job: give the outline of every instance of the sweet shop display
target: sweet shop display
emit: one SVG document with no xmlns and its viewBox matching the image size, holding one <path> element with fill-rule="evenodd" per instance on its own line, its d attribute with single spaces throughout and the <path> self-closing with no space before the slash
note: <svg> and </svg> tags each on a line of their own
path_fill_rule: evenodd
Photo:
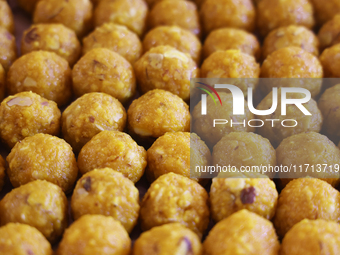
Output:
<svg viewBox="0 0 340 255">
<path fill-rule="evenodd" d="M 340 0 L 0 0 L 0 255 L 340 255 Z"/>
</svg>

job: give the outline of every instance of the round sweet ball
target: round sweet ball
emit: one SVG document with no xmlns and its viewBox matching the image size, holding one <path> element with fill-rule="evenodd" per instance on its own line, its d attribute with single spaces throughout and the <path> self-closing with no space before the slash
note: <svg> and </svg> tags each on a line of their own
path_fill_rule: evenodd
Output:
<svg viewBox="0 0 340 255">
<path fill-rule="evenodd" d="M 339 129 L 340 121 L 340 84 L 339 84 L 327 89 L 321 96 L 318 102 L 318 106 L 322 113 L 324 119 L 323 124 L 323 132 L 333 141 L 337 144 L 340 139 L 340 133 Z"/>
<path fill-rule="evenodd" d="M 280 171 L 279 175 L 282 180 L 283 184 L 289 182 L 291 178 L 296 178 L 308 176 L 322 179 L 335 187 L 340 181 L 338 168 L 339 170 L 340 155 L 340 151 L 332 141 L 331 141 L 325 136 L 315 132 L 303 132 L 305 133 L 296 134 L 284 139 L 276 149 L 277 165 L 285 166 L 291 169 L 291 172 Z"/>
<path fill-rule="evenodd" d="M 55 136 L 59 135 L 60 129 L 60 119 L 61 113 L 55 102 L 46 99 L 32 92 L 22 92 L 12 96 L 10 96 L 3 100 L 0 106 L 0 136 L 3 142 L 11 148 L 18 142 L 27 137 L 40 133 L 50 134 Z"/>
<path fill-rule="evenodd" d="M 262 58 L 265 59 L 272 53 L 277 50 L 286 47 L 293 46 L 300 47 L 306 51 L 316 56 L 320 55 L 319 54 L 319 41 L 316 35 L 312 31 L 307 28 L 303 26 L 293 25 L 282 27 L 275 29 L 268 34 L 263 43 L 262 52 Z"/>
<path fill-rule="evenodd" d="M 212 179 L 212 184 L 209 195 L 212 217 L 215 222 L 218 222 L 228 217 L 234 213 L 243 209 L 253 212 L 271 221 L 275 213 L 277 203 L 278 195 L 276 188 L 275 183 L 268 178 L 224 178 L 216 177 Z"/>
<path fill-rule="evenodd" d="M 340 12 L 340 2 L 336 0 L 330 0 L 324 1 L 312 0 L 309 2 L 311 2 L 314 8 L 314 11 L 316 19 L 319 25 L 321 25 L 325 23 L 331 19 L 337 14 Z"/>
<path fill-rule="evenodd" d="M 154 28 L 158 26 L 164 26 L 162 25 L 173 26 L 177 26 L 182 28 L 188 30 L 197 36 L 201 38 L 201 27 L 196 5 L 189 1 L 162 0 L 156 4 L 151 10 L 148 19 L 148 23 L 150 28 Z"/>
<path fill-rule="evenodd" d="M 254 30 L 255 24 L 255 8 L 251 0 L 207 0 L 203 2 L 200 11 L 200 15 L 204 32 L 206 36 L 207 35 L 214 30 L 220 28 L 229 27 L 242 29 L 251 32 Z"/>
<path fill-rule="evenodd" d="M 169 45 L 182 52 L 190 55 L 193 60 L 199 65 L 201 61 L 201 52 L 202 46 L 199 40 L 194 34 L 189 31 L 178 26 L 158 26 L 151 30 L 147 33 L 143 40 L 143 46 L 144 52 L 148 51 L 152 48 L 159 46 Z"/>
<path fill-rule="evenodd" d="M 330 255 L 335 255 L 340 253 L 340 225 L 335 222 L 328 221 L 321 219 L 314 220 L 304 219 L 292 227 L 287 233 L 283 239 L 282 244 L 280 250 L 280 254 L 285 255 L 315 254 L 319 250 L 321 255 L 324 251 Z"/>
<path fill-rule="evenodd" d="M 88 214 L 99 214 L 112 217 L 121 223 L 129 234 L 137 223 L 140 208 L 139 203 L 139 192 L 132 181 L 131 181 L 122 174 L 109 168 L 103 168 L 101 169 L 96 169 L 85 174 L 78 180 L 71 199 L 71 205 L 73 218 L 76 220 L 82 216 Z"/>
<path fill-rule="evenodd" d="M 127 118 L 125 109 L 121 103 L 115 98 L 107 94 L 94 92 L 85 94 L 76 100 L 66 108 L 62 115 L 62 131 L 64 139 L 70 144 L 75 152 L 79 152 L 82 147 L 95 135 L 105 130 L 123 131 L 125 127 Z M 0 123 L 1 128 L 1 121 Z M 0 119 L 1 120 L 1 114 Z"/>
<path fill-rule="evenodd" d="M 31 91 L 49 100 L 56 102 L 60 107 L 66 104 L 70 101 L 72 94 L 72 83 L 71 70 L 67 61 L 53 52 L 41 51 L 33 51 L 17 59 L 10 68 L 7 74 L 7 88 L 8 94 L 12 95 L 20 92 Z"/>
<path fill-rule="evenodd" d="M 2 156 L 0 154 L 0 191 L 1 191 L 4 185 L 6 172 L 6 163 Z"/>
<path fill-rule="evenodd" d="M 195 133 L 191 132 L 190 135 L 190 165 L 192 169 L 190 173 L 192 179 L 198 178 L 202 178 L 207 177 L 202 173 L 203 172 L 195 169 L 206 169 L 211 163 L 211 152 L 210 150 L 204 141 Z M 204 186 L 206 184 L 207 180 L 199 179 L 200 183 Z"/>
<path fill-rule="evenodd" d="M 190 97 L 190 79 L 199 77 L 199 70 L 195 62 L 191 58 L 190 56 L 185 54 L 170 46 L 166 45 L 167 46 L 159 46 L 152 48 L 147 52 L 135 63 L 134 68 L 139 87 L 143 94 L 154 89 L 163 89 L 177 95 L 187 102 Z"/>
<path fill-rule="evenodd" d="M 6 83 L 5 85 L 6 79 L 6 75 L 5 71 L 3 67 L 0 62 L 0 102 L 4 99 L 6 92 Z"/>
<path fill-rule="evenodd" d="M 132 102 L 127 112 L 128 116 L 128 129 L 130 134 L 138 139 L 152 141 L 168 132 L 175 132 L 179 131 L 186 132 L 190 132 L 190 114 L 188 105 L 179 97 L 167 91 L 156 89 L 148 92 Z"/>
<path fill-rule="evenodd" d="M 102 48 L 95 48 L 90 51 L 81 58 L 74 67 L 72 71 L 73 89 L 76 96 L 79 97 L 87 93 L 94 92 L 103 92 L 117 98 L 121 103 L 125 103 L 134 96 L 136 88 L 136 81 L 133 69 L 130 63 L 123 57 L 117 53 L 108 49 Z"/>
<path fill-rule="evenodd" d="M 260 75 L 260 65 L 256 61 L 254 57 L 241 51 L 242 50 L 235 50 L 217 51 L 212 53 L 209 57 L 205 59 L 201 67 L 201 77 L 204 78 L 254 78 L 256 79 L 246 79 L 239 81 L 235 81 L 238 83 L 236 85 L 242 90 L 245 96 L 248 94 L 248 88 L 256 89 L 258 83 L 258 79 Z"/>
<path fill-rule="evenodd" d="M 148 231 L 142 233 L 139 237 L 134 244 L 132 255 L 145 255 L 172 254 L 182 254 L 201 255 L 203 251 L 202 245 L 200 240 L 198 236 L 191 230 L 183 226 L 179 223 L 171 223 L 156 227 L 155 227 Z"/>
<path fill-rule="evenodd" d="M 323 78 L 323 69 L 321 64 L 317 57 L 310 53 L 300 48 L 300 47 L 291 46 L 289 47 L 281 48 L 271 54 L 266 58 L 261 67 L 261 72 L 260 76 L 263 78 Z M 315 98 L 320 92 L 322 84 L 322 79 L 305 79 L 304 81 L 301 79 L 279 79 L 281 80 L 267 82 L 265 86 L 260 86 L 265 95 L 271 92 L 273 87 L 301 87 L 310 91 L 312 97 Z"/>
<path fill-rule="evenodd" d="M 157 226 L 163 225 L 169 223 L 179 223 L 193 231 L 201 238 L 209 223 L 209 218 L 208 195 L 205 189 L 195 181 L 183 176 L 173 173 L 168 173 L 161 176 L 154 182 L 151 185 L 144 197 L 141 206 L 140 217 L 142 230 L 145 231 Z"/>
<path fill-rule="evenodd" d="M 21 52 L 23 55 L 33 51 L 43 50 L 53 52 L 67 60 L 70 66 L 73 66 L 79 58 L 81 51 L 81 46 L 79 41 L 74 31 L 68 28 L 61 24 L 36 24 L 31 26 L 31 27 L 24 31 L 21 42 Z"/>
<path fill-rule="evenodd" d="M 325 49 L 321 54 L 319 59 L 323 67 L 324 75 L 325 78 L 340 78 L 340 59 L 336 56 L 339 56 L 340 52 L 340 41 L 339 43 Z"/>
<path fill-rule="evenodd" d="M 220 97 L 222 102 L 222 106 L 215 104 L 211 97 L 207 97 L 207 114 L 203 116 L 201 112 L 202 104 L 201 100 L 194 108 L 192 114 L 192 120 L 193 130 L 211 149 L 223 136 L 232 132 L 251 132 L 255 131 L 255 128 L 248 125 L 247 124 L 250 119 L 254 119 L 254 115 L 249 111 L 246 100 L 244 100 L 245 115 L 233 115 L 233 98 L 231 93 L 219 92 Z M 223 119 L 229 121 L 225 124 L 219 124 L 214 126 L 213 119 Z"/>
<path fill-rule="evenodd" d="M 0 26 L 0 46 L 1 44 L 0 51 L 0 63 L 7 73 L 10 67 L 16 59 L 17 57 L 16 49 L 17 50 L 15 38 L 13 35 L 4 28 Z"/>
<path fill-rule="evenodd" d="M 188 132 L 169 132 L 158 138 L 148 150 L 147 153 L 147 162 L 146 175 L 148 180 L 152 182 L 162 175 L 171 172 L 190 178 L 199 182 L 200 173 L 191 173 L 190 165 L 199 164 L 200 167 L 209 165 L 211 156 L 209 148 L 205 144 L 196 134 Z M 192 158 L 194 162 L 190 162 Z"/>
<path fill-rule="evenodd" d="M 257 134 L 250 132 L 232 132 L 222 137 L 222 139 L 214 146 L 212 156 L 212 161 L 213 165 L 226 166 L 230 165 L 240 169 L 243 167 L 264 166 L 276 166 L 276 154 L 275 150 L 271 144 L 270 144 L 269 140 Z M 269 173 L 268 171 L 268 176 L 272 178 L 274 177 L 275 173 Z"/>
<path fill-rule="evenodd" d="M 7 173 L 11 182 L 14 187 L 18 187 L 25 184 L 39 179 L 51 182 L 61 187 L 64 192 L 67 193 L 71 191 L 76 180 L 78 172 L 77 164 L 71 146 L 62 139 L 46 134 L 37 134 L 31 137 L 28 137 L 15 145 L 6 159 L 9 166 Z"/>
<path fill-rule="evenodd" d="M 90 0 L 69 0 L 65 1 L 55 0 L 42 0 L 37 3 L 33 16 L 33 23 L 60 23 L 73 30 L 74 30 L 78 37 L 80 38 L 84 36 L 91 30 L 92 26 L 92 4 Z"/>
<path fill-rule="evenodd" d="M 50 244 L 42 234 L 35 228 L 25 224 L 15 223 L 10 223 L 0 228 L 0 249 L 3 254 L 12 254 L 19 255 L 24 254 L 47 255 L 52 255 L 53 251 Z"/>
<path fill-rule="evenodd" d="M 92 33 L 83 39 L 83 47 L 82 51 L 84 55 L 91 50 L 95 48 L 105 48 L 113 51 L 117 53 L 123 57 L 133 65 L 141 56 L 143 51 L 141 42 L 139 38 L 135 33 L 131 31 L 125 26 L 119 25 L 112 23 L 106 23 L 96 28 Z"/>
<path fill-rule="evenodd" d="M 243 254 L 254 255 L 258 254 L 267 255 L 276 255 L 279 251 L 280 245 L 272 223 L 268 220 L 256 214 L 245 209 L 233 214 L 229 217 L 217 223 L 209 233 L 203 244 L 205 254 L 213 255 L 226 254 Z"/>
<path fill-rule="evenodd" d="M 92 254 L 111 255 L 129 255 L 130 253 L 131 240 L 128 234 L 120 222 L 109 216 L 97 215 L 84 215 L 72 224 L 65 232 L 57 250 L 55 255 L 83 254 L 82 255 Z"/>
<path fill-rule="evenodd" d="M 68 223 L 68 202 L 64 193 L 60 187 L 47 181 L 37 180 L 19 187 L 6 194 L 0 203 L 0 211 L 1 225 L 5 225 L 11 222 L 26 224 L 36 228 L 45 236 L 47 240 L 53 243 L 62 235 Z"/>
<path fill-rule="evenodd" d="M 330 20 L 322 26 L 318 33 L 318 37 L 320 42 L 320 47 L 322 50 L 329 47 L 334 45 L 340 43 L 339 32 L 340 34 L 340 14 L 337 14 Z"/>
<path fill-rule="evenodd" d="M 135 33 L 140 37 L 143 35 L 146 29 L 146 21 L 148 13 L 148 7 L 144 0 L 106 0 L 104 1 L 100 1 L 96 8 L 94 12 L 94 23 L 96 27 L 108 22 L 110 22 L 125 26 L 129 29 Z"/>
<path fill-rule="evenodd" d="M 241 29 L 233 28 L 222 28 L 214 30 L 210 33 L 204 42 L 203 51 L 204 59 L 208 57 L 213 53 L 217 51 L 224 51 L 233 49 L 234 50 L 240 50 L 241 52 L 246 53 L 258 59 L 260 56 L 260 45 L 258 39 L 252 34 L 248 32 Z"/>
<path fill-rule="evenodd" d="M 301 221 L 301 220 L 306 219 L 314 220 L 319 219 L 338 222 L 340 214 L 339 201 L 340 196 L 339 192 L 326 182 L 315 178 L 299 178 L 289 182 L 285 188 L 281 192 L 279 196 L 277 208 L 274 220 L 275 229 L 280 237 L 283 238 L 286 234 L 293 226 Z"/>
<path fill-rule="evenodd" d="M 2 27 L 4 28 L 11 33 L 15 32 L 14 31 L 14 18 L 10 7 L 7 2 L 8 1 L 0 1 L 0 27 Z"/>
<path fill-rule="evenodd" d="M 80 172 L 84 174 L 98 168 L 103 168 L 108 167 L 121 173 L 130 180 L 135 183 L 141 178 L 144 172 L 147 162 L 146 158 L 147 154 L 144 148 L 136 143 L 128 134 L 117 131 L 102 131 L 91 139 L 81 150 L 78 157 L 78 164 Z"/>
<path fill-rule="evenodd" d="M 39 0 L 19 0 L 17 1 L 19 5 L 19 6 L 27 12 L 31 14 L 33 13 L 36 5 Z"/>
<path fill-rule="evenodd" d="M 318 132 L 321 130 L 323 119 L 321 112 L 315 100 L 311 99 L 302 105 L 311 115 L 305 115 L 295 104 L 288 104 L 286 107 L 286 115 L 282 115 L 281 98 L 281 87 L 278 90 L 278 101 L 276 110 L 271 115 L 257 115 L 258 119 L 262 120 L 263 126 L 257 128 L 257 132 L 262 136 L 268 139 L 275 148 L 282 142 L 282 140 L 288 137 L 299 133 L 311 131 Z M 260 103 L 256 108 L 259 110 L 267 110 L 271 108 L 273 104 L 273 94 L 271 91 Z M 305 94 L 293 93 L 287 93 L 287 99 L 297 99 L 304 98 Z M 268 121 L 269 118 L 272 121 Z"/>
<path fill-rule="evenodd" d="M 301 25 L 311 29 L 315 23 L 313 15 L 313 7 L 309 0 L 287 0 L 283 1 L 279 0 L 261 0 L 257 6 L 257 26 L 261 35 L 265 36 L 274 29 L 290 25 Z"/>
</svg>

